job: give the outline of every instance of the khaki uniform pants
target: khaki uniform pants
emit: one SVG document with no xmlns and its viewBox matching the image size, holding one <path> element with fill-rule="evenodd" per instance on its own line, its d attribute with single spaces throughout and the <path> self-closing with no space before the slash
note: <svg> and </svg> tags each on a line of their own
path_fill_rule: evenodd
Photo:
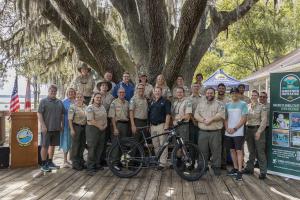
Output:
<svg viewBox="0 0 300 200">
<path fill-rule="evenodd" d="M 166 139 L 166 135 L 164 135 L 152 139 L 152 141 L 154 148 L 155 154 L 157 155 L 159 148 L 159 147 L 163 145 Z M 164 123 L 160 123 L 162 124 L 155 125 L 151 125 L 151 136 L 156 136 L 154 135 L 162 134 L 164 131 Z M 159 161 L 161 166 L 166 166 L 167 164 L 168 148 L 165 148 L 165 149 L 162 154 Z"/>
</svg>

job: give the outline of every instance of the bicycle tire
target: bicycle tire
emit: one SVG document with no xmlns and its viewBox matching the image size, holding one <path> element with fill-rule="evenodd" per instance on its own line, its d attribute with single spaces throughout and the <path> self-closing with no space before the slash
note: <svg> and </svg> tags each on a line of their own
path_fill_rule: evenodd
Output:
<svg viewBox="0 0 300 200">
<path fill-rule="evenodd" d="M 180 144 L 176 144 L 172 152 L 172 161 L 173 167 L 177 174 L 182 178 L 188 181 L 196 181 L 200 179 L 203 175 L 205 172 L 205 160 L 203 154 L 199 150 L 197 146 L 189 142 L 185 142 L 185 144 L 184 145 Z M 188 153 L 189 158 L 187 158 L 191 160 L 189 162 L 183 161 L 182 162 L 182 157 L 178 156 L 177 152 L 183 151 L 183 147 L 185 147 Z"/>
<path fill-rule="evenodd" d="M 109 151 L 107 156 L 108 166 L 110 170 L 111 170 L 113 174 L 121 178 L 129 178 L 134 176 L 138 174 L 141 170 L 143 165 L 144 155 L 144 151 L 141 145 L 137 141 L 132 139 L 133 138 L 122 138 L 117 142 L 112 145 Z M 120 156 L 117 157 L 119 158 L 114 158 L 113 153 L 115 151 L 120 151 Z M 137 158 L 132 155 L 134 151 L 136 155 L 140 155 Z M 126 153 L 125 151 L 126 148 Z M 127 164 L 128 166 L 125 165 Z M 123 171 L 126 170 L 128 171 Z"/>
</svg>

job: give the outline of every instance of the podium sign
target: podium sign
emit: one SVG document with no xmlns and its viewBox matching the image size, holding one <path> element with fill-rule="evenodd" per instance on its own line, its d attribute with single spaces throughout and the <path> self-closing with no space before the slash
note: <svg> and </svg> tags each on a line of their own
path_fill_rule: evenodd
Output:
<svg viewBox="0 0 300 200">
<path fill-rule="evenodd" d="M 300 179 L 300 72 L 291 72 L 289 73 L 271 73 L 270 78 L 270 96 L 271 100 L 270 109 L 270 128 L 268 146 L 269 146 L 268 153 L 268 172 L 271 173 L 291 178 Z"/>
<path fill-rule="evenodd" d="M 11 132 L 10 136 L 11 158 L 11 168 L 23 167 L 38 166 L 38 129 L 37 112 L 17 112 L 11 114 Z"/>
</svg>

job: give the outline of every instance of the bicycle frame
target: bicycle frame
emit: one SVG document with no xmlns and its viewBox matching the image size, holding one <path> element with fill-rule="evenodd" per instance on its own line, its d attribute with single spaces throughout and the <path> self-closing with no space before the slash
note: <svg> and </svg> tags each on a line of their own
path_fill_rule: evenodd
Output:
<svg viewBox="0 0 300 200">
<path fill-rule="evenodd" d="M 146 146 L 148 150 L 151 154 L 152 155 L 146 157 L 150 157 L 154 157 L 156 161 L 158 161 L 164 151 L 171 142 L 172 144 L 172 140 L 174 137 L 179 144 L 184 144 L 184 143 L 181 137 L 177 136 L 176 133 L 175 128 L 172 129 L 163 133 L 156 135 L 148 137 L 146 137 L 143 130 L 146 128 L 150 128 L 148 127 L 142 127 L 138 129 L 142 130 L 140 131 L 143 136 L 144 141 Z M 163 144 L 159 149 L 157 155 L 155 155 L 153 156 L 151 150 L 149 148 L 147 141 L 148 140 L 158 137 L 162 136 L 164 135 L 168 135 L 168 136 L 165 140 Z M 142 142 L 139 143 L 142 144 Z"/>
</svg>

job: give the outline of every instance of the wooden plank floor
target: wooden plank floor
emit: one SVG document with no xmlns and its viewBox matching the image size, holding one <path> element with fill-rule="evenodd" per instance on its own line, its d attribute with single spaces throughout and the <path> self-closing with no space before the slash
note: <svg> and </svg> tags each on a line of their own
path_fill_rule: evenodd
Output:
<svg viewBox="0 0 300 200">
<path fill-rule="evenodd" d="M 221 177 L 215 177 L 211 171 L 204 176 L 199 181 L 193 182 L 188 182 L 182 179 L 176 174 L 174 170 L 157 171 L 149 169 L 144 170 L 135 177 L 128 179 L 121 179 L 115 176 L 107 169 L 100 171 L 93 177 L 88 176 L 84 171 L 78 172 L 71 169 L 59 169 L 58 171 L 39 176 L 39 169 L 35 168 L 25 168 L 27 169 L 0 170 L 0 200 L 17 199 L 45 199 L 49 200 L 56 199 L 119 199 L 123 200 L 132 199 L 184 199 L 188 200 L 199 199 L 220 200 L 218 199 L 232 200 L 247 199 L 280 200 L 285 199 L 300 200 L 300 181 L 269 175 L 267 179 L 263 181 L 259 180 L 257 170 L 254 176 L 244 176 L 244 182 L 236 182 L 233 178 L 226 176 L 226 171 L 222 171 Z M 55 163 L 62 164 L 62 153 L 56 151 Z"/>
</svg>

